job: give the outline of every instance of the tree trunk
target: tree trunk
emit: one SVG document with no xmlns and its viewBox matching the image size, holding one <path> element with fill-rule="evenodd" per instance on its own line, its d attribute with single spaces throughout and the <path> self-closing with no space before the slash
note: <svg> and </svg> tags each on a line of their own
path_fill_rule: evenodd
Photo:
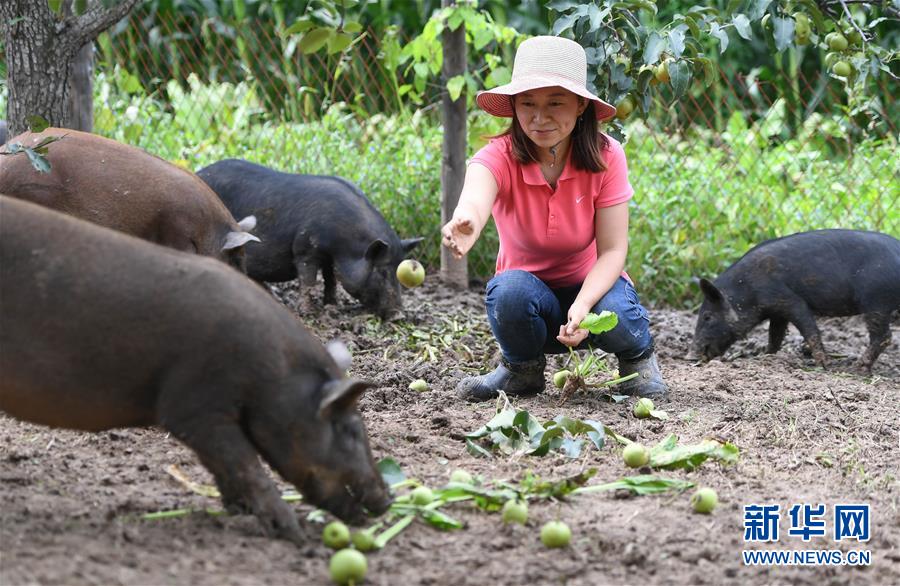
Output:
<svg viewBox="0 0 900 586">
<path fill-rule="evenodd" d="M 44 0 L 7 0 L 0 3 L 0 24 L 3 28 L 7 62 L 8 96 L 7 124 L 10 138 L 28 129 L 26 119 L 33 115 L 41 116 L 54 125 L 61 126 L 68 120 L 69 110 L 67 91 L 69 67 L 57 54 L 54 42 L 56 18 Z M 14 19 L 21 19 L 11 25 L 7 24 Z"/>
<path fill-rule="evenodd" d="M 92 133 L 93 128 L 93 57 L 94 47 L 93 42 L 89 42 L 80 49 L 73 63 L 73 68 L 70 83 L 71 125 L 65 127 Z"/>
<path fill-rule="evenodd" d="M 34 115 L 43 117 L 54 126 L 73 127 L 73 112 L 69 92 L 76 55 L 103 31 L 128 14 L 140 0 L 123 0 L 109 9 L 95 1 L 84 14 L 63 18 L 51 11 L 46 0 L 0 0 L 0 34 L 4 40 L 7 62 L 7 82 L 9 94 L 7 117 L 10 136 L 14 136 L 28 129 L 27 118 Z"/>
<path fill-rule="evenodd" d="M 465 177 L 465 159 L 467 143 L 466 92 L 465 87 L 456 101 L 451 100 L 446 88 L 442 92 L 442 113 L 443 135 L 441 183 L 442 187 L 442 224 L 449 221 L 458 203 Z M 461 24 L 454 32 L 445 28 L 442 34 L 443 56 L 443 66 L 442 75 L 444 84 L 452 77 L 465 74 L 466 63 L 465 25 Z M 441 278 L 443 282 L 458 288 L 467 288 L 468 282 L 467 257 L 457 260 L 446 247 L 441 246 Z M 456 0 L 441 0 L 444 7 L 454 5 Z"/>
<path fill-rule="evenodd" d="M 92 132 L 93 128 L 93 61 L 94 45 L 93 40 L 86 44 L 79 50 L 73 63 L 72 75 L 70 79 L 70 105 L 72 109 L 72 123 L 70 128 L 86 132 Z M 63 3 L 63 13 L 66 17 L 84 12 L 87 8 L 85 0 L 76 1 L 68 0 Z"/>
</svg>

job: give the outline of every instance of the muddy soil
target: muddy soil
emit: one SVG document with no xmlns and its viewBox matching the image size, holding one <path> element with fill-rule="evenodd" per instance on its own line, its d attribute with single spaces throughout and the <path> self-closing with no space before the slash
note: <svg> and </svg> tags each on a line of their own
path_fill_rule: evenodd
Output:
<svg viewBox="0 0 900 586">
<path fill-rule="evenodd" d="M 513 403 L 543 421 L 559 414 L 600 421 L 627 437 L 651 445 L 672 432 L 689 444 L 711 436 L 734 443 L 741 451 L 738 464 L 727 467 L 708 462 L 693 472 L 675 471 L 661 474 L 716 488 L 721 504 L 709 517 L 690 513 L 689 493 L 627 498 L 618 492 L 581 495 L 562 502 L 532 501 L 528 527 L 504 527 L 496 513 L 485 513 L 465 503 L 445 506 L 446 512 L 466 524 L 464 529 L 444 533 L 417 521 L 379 552 L 369 555 L 368 584 L 811 584 L 900 584 L 900 426 L 897 403 L 900 398 L 900 322 L 893 325 L 894 344 L 881 356 L 870 377 L 852 373 L 852 362 L 866 347 L 865 327 L 859 318 L 819 320 L 832 364 L 825 372 L 804 355 L 800 335 L 791 328 L 783 349 L 776 355 L 765 355 L 766 329 L 761 326 L 720 360 L 700 365 L 686 359 L 694 322 L 691 312 L 656 309 L 651 311 L 662 370 L 672 389 L 668 422 L 633 419 L 629 403 L 608 403 L 593 393 L 579 393 L 561 407 L 556 389 Z M 221 508 L 217 500 L 193 492 L 167 472 L 174 467 L 195 483 L 211 484 L 211 478 L 191 452 L 158 429 L 131 429 L 92 434 L 50 429 L 0 416 L 0 584 L 124 584 L 135 585 L 328 584 L 328 552 L 319 537 L 324 519 L 303 522 L 308 541 L 302 548 L 264 537 L 254 517 L 205 513 Z M 461 376 L 491 369 L 497 355 L 483 315 L 481 291 L 450 292 L 429 284 L 406 294 L 407 321 L 382 325 L 343 295 L 338 306 L 322 308 L 319 297 L 303 298 L 304 321 L 323 341 L 342 337 L 354 353 L 353 374 L 380 383 L 361 402 L 376 458 L 393 457 L 407 475 L 439 488 L 454 468 L 464 468 L 489 481 L 520 478 L 528 469 L 549 480 L 596 468 L 591 485 L 630 475 L 613 444 L 587 450 L 575 460 L 560 456 L 479 459 L 466 452 L 464 435 L 490 420 L 495 404 L 468 405 L 456 399 L 453 388 Z M 829 531 L 834 503 L 870 503 L 871 540 L 835 543 L 829 535 L 808 541 L 787 534 L 790 518 L 782 516 L 780 541 L 773 545 L 743 544 L 744 504 L 826 504 Z M 741 549 L 870 550 L 869 567 L 749 567 L 742 564 Z M 541 524 L 556 517 L 571 525 L 572 546 L 559 550 L 544 549 L 538 537 Z M 193 513 L 165 519 L 143 520 L 143 514 L 189 508 Z M 292 307 L 298 302 L 298 292 L 289 286 L 275 292 Z M 426 378 L 432 389 L 420 394 L 406 388 L 415 378 Z M 553 357 L 547 367 L 548 378 L 565 357 Z M 304 519 L 313 509 L 299 502 L 296 511 Z"/>
</svg>

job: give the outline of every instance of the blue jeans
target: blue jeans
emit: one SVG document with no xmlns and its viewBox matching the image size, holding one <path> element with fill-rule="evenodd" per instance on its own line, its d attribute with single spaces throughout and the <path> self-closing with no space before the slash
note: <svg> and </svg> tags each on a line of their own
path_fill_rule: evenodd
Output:
<svg viewBox="0 0 900 586">
<path fill-rule="evenodd" d="M 560 326 L 566 323 L 568 310 L 580 290 L 581 285 L 553 289 L 529 272 L 520 270 L 508 270 L 492 278 L 487 284 L 485 302 L 489 324 L 505 359 L 514 364 L 538 359 L 541 355 L 569 352 L 567 347 L 556 339 Z M 587 344 L 625 359 L 636 358 L 645 352 L 652 343 L 647 310 L 641 305 L 635 289 L 627 280 L 620 276 L 609 291 L 591 310 L 595 313 L 607 310 L 617 313 L 619 319 L 618 324 L 613 330 L 597 335 L 591 334 L 578 348 L 587 348 Z"/>
</svg>

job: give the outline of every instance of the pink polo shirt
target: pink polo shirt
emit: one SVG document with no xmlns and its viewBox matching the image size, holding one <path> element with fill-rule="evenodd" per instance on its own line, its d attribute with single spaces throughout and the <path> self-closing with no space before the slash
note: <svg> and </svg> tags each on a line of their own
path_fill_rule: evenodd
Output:
<svg viewBox="0 0 900 586">
<path fill-rule="evenodd" d="M 554 191 L 543 176 L 538 163 L 520 164 L 513 155 L 510 136 L 506 135 L 492 140 L 472 157 L 470 163 L 480 163 L 491 171 L 499 187 L 492 212 L 497 228 L 500 242 L 496 265 L 496 274 L 512 269 L 529 271 L 553 288 L 582 284 L 597 259 L 595 236 L 595 210 L 625 202 L 633 196 L 634 191 L 629 182 L 625 153 L 620 143 L 608 136 L 609 147 L 603 154 L 608 169 L 599 173 L 575 169 L 568 160 Z"/>
</svg>

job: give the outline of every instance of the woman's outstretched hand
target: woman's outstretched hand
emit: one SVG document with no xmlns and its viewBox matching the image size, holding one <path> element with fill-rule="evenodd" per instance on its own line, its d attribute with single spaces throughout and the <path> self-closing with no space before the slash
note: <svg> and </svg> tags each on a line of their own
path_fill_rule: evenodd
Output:
<svg viewBox="0 0 900 586">
<path fill-rule="evenodd" d="M 460 259 L 471 249 L 477 239 L 474 224 L 470 219 L 463 217 L 454 217 L 448 223 L 444 225 L 441 231 L 442 235 L 442 244 L 450 250 L 455 258 Z"/>
</svg>

